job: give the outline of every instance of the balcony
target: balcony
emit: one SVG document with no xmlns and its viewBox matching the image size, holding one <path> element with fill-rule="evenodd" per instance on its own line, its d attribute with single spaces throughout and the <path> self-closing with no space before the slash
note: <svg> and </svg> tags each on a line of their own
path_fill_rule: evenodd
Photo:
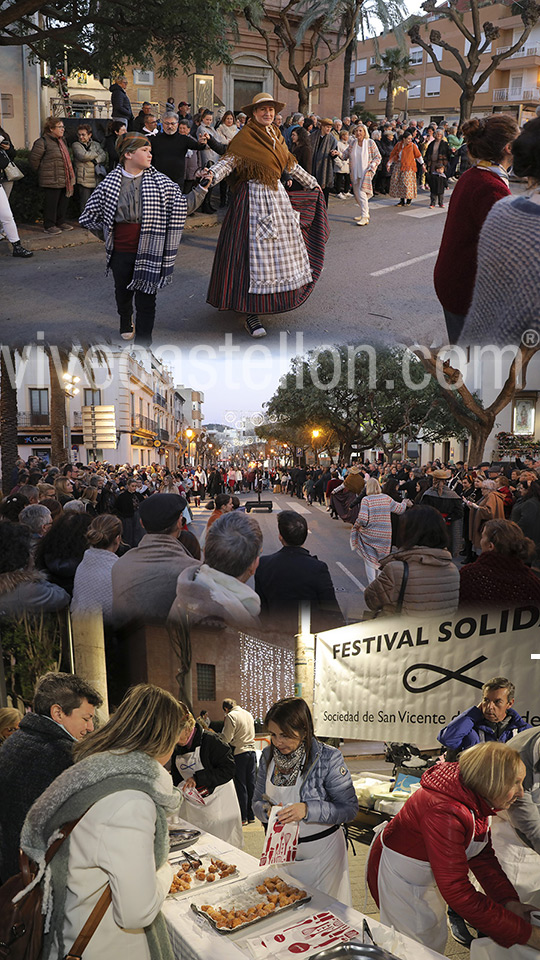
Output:
<svg viewBox="0 0 540 960">
<path fill-rule="evenodd" d="M 17 413 L 17 425 L 19 429 L 26 429 L 36 427 L 50 427 L 50 413 Z"/>
<path fill-rule="evenodd" d="M 159 428 L 159 438 L 160 440 L 168 442 L 170 438 L 169 431 L 163 428 Z"/>
<path fill-rule="evenodd" d="M 159 428 L 157 422 L 147 417 L 140 414 L 137 414 L 131 418 L 131 429 L 135 432 L 140 432 L 140 431 L 149 433 L 158 434 Z"/>
<path fill-rule="evenodd" d="M 506 88 L 502 88 L 493 90 L 493 102 L 520 102 L 522 103 L 529 102 L 537 103 L 540 98 L 540 88 L 536 88 L 520 90 L 514 90 Z"/>
<path fill-rule="evenodd" d="M 111 100 L 98 100 L 91 98 L 81 98 L 79 99 L 75 96 L 71 96 L 69 101 L 56 97 L 50 99 L 51 112 L 54 117 L 67 117 L 66 108 L 71 108 L 70 116 L 75 118 L 84 119 L 107 119 L 112 116 L 111 109 Z"/>
<path fill-rule="evenodd" d="M 513 54 L 500 62 L 497 66 L 497 71 L 506 71 L 515 70 L 517 66 L 515 60 L 519 61 L 519 68 L 539 67 L 540 63 L 540 44 L 533 45 L 529 46 L 525 45 Z M 497 48 L 497 53 L 505 52 L 510 49 L 510 46 Z"/>
<path fill-rule="evenodd" d="M 167 407 L 167 401 L 165 397 L 158 392 L 154 392 L 154 403 L 157 404 L 166 409 Z"/>
</svg>

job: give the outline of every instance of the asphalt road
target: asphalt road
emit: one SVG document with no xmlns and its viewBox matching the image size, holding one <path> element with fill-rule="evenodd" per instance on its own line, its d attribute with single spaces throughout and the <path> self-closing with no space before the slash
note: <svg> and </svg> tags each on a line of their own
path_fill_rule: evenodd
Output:
<svg viewBox="0 0 540 960">
<path fill-rule="evenodd" d="M 265 345 L 277 349 L 280 331 L 303 332 L 307 346 L 337 342 L 415 339 L 421 343 L 444 342 L 445 328 L 441 310 L 432 287 L 432 273 L 447 211 L 429 210 L 429 194 L 423 193 L 409 208 L 396 208 L 394 200 L 374 198 L 370 203 L 371 225 L 359 228 L 352 219 L 359 211 L 353 200 L 330 199 L 331 235 L 327 246 L 324 272 L 309 300 L 296 311 L 268 319 Z M 106 342 L 116 335 L 117 327 L 112 278 L 105 278 L 103 245 L 96 243 L 54 250 L 38 251 L 29 261 L 0 257 L 0 282 L 1 288 L 0 325 L 3 343 L 30 343 L 41 329 L 49 342 Z M 201 342 L 219 342 L 228 331 L 242 348 L 250 342 L 236 314 L 219 312 L 205 303 L 207 288 L 219 227 L 186 231 L 179 252 L 173 284 L 159 293 L 154 346 L 181 341 L 186 348 Z"/>
<path fill-rule="evenodd" d="M 280 510 L 295 510 L 306 517 L 309 531 L 305 546 L 310 552 L 328 565 L 339 605 L 347 622 L 356 622 L 361 619 L 365 607 L 363 601 L 363 589 L 367 582 L 365 575 L 364 563 L 358 555 L 350 550 L 349 539 L 351 527 L 340 520 L 332 520 L 325 507 L 317 504 L 309 505 L 307 501 L 284 494 L 269 494 L 262 492 L 261 499 L 273 501 L 273 513 L 257 510 L 251 514 L 259 521 L 263 534 L 263 554 L 270 554 L 282 548 L 278 538 L 277 517 Z M 203 507 L 193 509 L 194 519 L 192 530 L 200 540 L 204 540 L 204 531 L 210 512 Z M 258 499 L 255 494 L 240 496 L 242 503 Z M 253 580 L 248 582 L 253 587 Z"/>
</svg>

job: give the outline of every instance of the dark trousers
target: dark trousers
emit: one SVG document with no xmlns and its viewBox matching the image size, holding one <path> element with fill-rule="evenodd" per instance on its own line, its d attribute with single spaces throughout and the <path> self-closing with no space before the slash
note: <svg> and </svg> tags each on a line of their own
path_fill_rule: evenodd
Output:
<svg viewBox="0 0 540 960">
<path fill-rule="evenodd" d="M 465 315 L 453 313 L 443 308 L 446 324 L 448 336 L 448 342 L 452 344 L 457 343 L 461 334 L 464 325 Z"/>
<path fill-rule="evenodd" d="M 133 303 L 133 297 L 135 304 L 135 318 L 136 342 L 145 345 L 150 345 L 155 318 L 156 302 L 156 294 L 147 294 L 140 291 L 129 290 L 128 286 L 133 278 L 136 257 L 136 253 L 114 251 L 112 257 L 110 266 L 114 277 L 116 303 L 121 322 L 127 323 L 132 315 Z"/>
<path fill-rule="evenodd" d="M 93 192 L 94 188 L 92 187 L 88 187 L 78 184 L 77 188 L 78 190 L 78 197 L 79 201 L 80 213 L 82 214 L 85 208 L 87 202 Z"/>
<path fill-rule="evenodd" d="M 335 178 L 336 183 L 335 187 L 337 195 L 341 193 L 345 194 L 349 193 L 351 189 L 351 185 L 350 174 L 346 173 L 336 173 Z"/>
<path fill-rule="evenodd" d="M 254 792 L 256 779 L 256 755 L 255 750 L 234 755 L 236 770 L 234 778 L 234 783 L 236 790 L 240 807 L 242 821 L 252 821 L 255 819 L 252 809 L 252 800 Z"/>
<path fill-rule="evenodd" d="M 61 188 L 43 188 L 44 198 L 44 228 L 47 229 L 53 226 L 61 226 L 65 221 L 68 203 L 65 187 Z"/>
<path fill-rule="evenodd" d="M 324 187 L 326 188 L 322 188 L 322 190 L 324 197 L 326 205 L 328 208 L 329 197 L 330 187 Z"/>
</svg>

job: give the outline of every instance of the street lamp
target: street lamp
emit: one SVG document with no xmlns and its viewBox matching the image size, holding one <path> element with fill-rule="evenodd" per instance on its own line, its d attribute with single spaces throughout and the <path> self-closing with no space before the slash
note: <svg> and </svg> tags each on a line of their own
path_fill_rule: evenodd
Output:
<svg viewBox="0 0 540 960">
<path fill-rule="evenodd" d="M 311 431 L 312 441 L 312 445 L 315 456 L 315 465 L 318 466 L 318 451 L 316 441 L 320 435 L 320 429 L 314 429 Z"/>
<path fill-rule="evenodd" d="M 71 431 L 70 408 L 70 400 L 79 394 L 79 390 L 76 385 L 80 382 L 80 378 L 64 372 L 62 379 L 65 398 L 66 418 L 65 436 L 64 440 L 68 456 L 68 460 L 71 460 Z"/>
<path fill-rule="evenodd" d="M 187 428 L 185 432 L 186 437 L 187 441 L 187 455 L 188 465 L 192 464 L 191 463 L 190 454 L 191 441 L 194 432 L 191 428 Z"/>
</svg>

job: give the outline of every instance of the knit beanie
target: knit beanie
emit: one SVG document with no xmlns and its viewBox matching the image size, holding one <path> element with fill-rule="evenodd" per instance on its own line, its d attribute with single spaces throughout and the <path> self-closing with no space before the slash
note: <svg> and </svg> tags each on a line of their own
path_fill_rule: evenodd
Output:
<svg viewBox="0 0 540 960">
<path fill-rule="evenodd" d="M 116 141 L 116 150 L 119 156 L 119 161 L 123 164 L 126 152 L 132 153 L 142 147 L 151 145 L 149 139 L 143 135 L 136 132 L 128 132 L 118 137 Z"/>
</svg>

